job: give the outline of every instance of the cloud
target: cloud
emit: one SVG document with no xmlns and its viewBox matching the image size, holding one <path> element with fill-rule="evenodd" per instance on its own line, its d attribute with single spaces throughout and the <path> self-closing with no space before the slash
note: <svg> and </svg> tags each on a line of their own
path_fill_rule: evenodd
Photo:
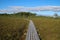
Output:
<svg viewBox="0 0 60 40">
<path fill-rule="evenodd" d="M 1 9 L 3 10 L 0 10 L 0 12 L 5 13 L 9 11 L 5 9 Z"/>
<path fill-rule="evenodd" d="M 11 6 L 7 7 L 7 9 L 0 9 L 0 12 L 16 12 L 29 11 L 36 11 L 34 12 L 39 11 L 49 11 L 60 12 L 60 6 L 42 6 L 30 7 L 18 6 Z"/>
</svg>

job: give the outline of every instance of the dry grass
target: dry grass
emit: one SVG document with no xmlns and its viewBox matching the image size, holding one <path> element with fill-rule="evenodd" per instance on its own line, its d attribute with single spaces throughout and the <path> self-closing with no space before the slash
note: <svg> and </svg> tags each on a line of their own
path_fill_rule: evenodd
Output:
<svg viewBox="0 0 60 40">
<path fill-rule="evenodd" d="M 25 40 L 25 36 L 24 33 L 26 33 L 27 25 L 28 25 L 28 21 L 23 19 L 23 18 L 14 17 L 10 17 L 0 16 L 0 40 Z"/>
<path fill-rule="evenodd" d="M 32 18 L 32 19 L 36 26 L 36 28 L 38 32 L 38 33 L 42 40 L 60 40 L 60 19 L 47 18 L 43 17 L 44 18 L 38 17 L 40 18 Z"/>
</svg>

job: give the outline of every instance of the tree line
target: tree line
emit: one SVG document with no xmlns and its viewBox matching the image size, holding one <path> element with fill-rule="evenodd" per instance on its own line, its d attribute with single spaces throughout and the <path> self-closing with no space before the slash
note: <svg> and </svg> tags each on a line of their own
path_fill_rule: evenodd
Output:
<svg viewBox="0 0 60 40">
<path fill-rule="evenodd" d="M 0 14 L 0 15 L 11 16 L 26 16 L 24 17 L 32 16 L 36 16 L 36 13 L 26 12 L 17 12 L 19 13 L 8 14 L 9 13 Z"/>
</svg>

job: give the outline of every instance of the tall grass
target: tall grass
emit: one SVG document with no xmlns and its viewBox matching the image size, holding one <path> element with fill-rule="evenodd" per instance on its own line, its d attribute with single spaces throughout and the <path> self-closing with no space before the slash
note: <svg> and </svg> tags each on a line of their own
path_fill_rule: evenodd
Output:
<svg viewBox="0 0 60 40">
<path fill-rule="evenodd" d="M 24 40 L 26 35 L 25 34 L 27 29 L 28 21 L 23 19 L 23 18 L 16 17 L 4 16 L 0 16 L 0 40 Z"/>
<path fill-rule="evenodd" d="M 39 35 L 42 40 L 60 40 L 60 19 L 49 18 L 45 17 L 47 18 L 43 17 L 38 17 L 40 18 L 36 17 L 38 18 L 32 18 L 33 21 L 35 25 Z"/>
</svg>

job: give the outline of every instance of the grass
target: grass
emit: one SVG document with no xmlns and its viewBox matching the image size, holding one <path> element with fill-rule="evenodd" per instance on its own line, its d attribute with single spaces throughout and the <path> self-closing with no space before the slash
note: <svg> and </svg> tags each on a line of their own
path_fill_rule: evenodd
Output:
<svg viewBox="0 0 60 40">
<path fill-rule="evenodd" d="M 29 21 L 22 19 L 24 18 L 16 17 L 4 16 L 0 16 L 0 40 L 25 40 L 26 33 L 28 22 Z"/>
<path fill-rule="evenodd" d="M 60 19 L 48 18 L 50 17 L 46 18 L 48 17 L 34 17 L 36 18 L 31 18 L 33 21 L 35 25 L 40 38 L 43 40 L 60 40 Z"/>
</svg>

